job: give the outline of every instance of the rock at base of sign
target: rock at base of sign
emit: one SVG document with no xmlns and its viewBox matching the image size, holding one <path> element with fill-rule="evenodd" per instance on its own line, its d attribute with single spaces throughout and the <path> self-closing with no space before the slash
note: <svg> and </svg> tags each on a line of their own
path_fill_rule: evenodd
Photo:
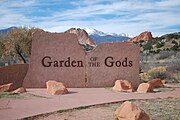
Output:
<svg viewBox="0 0 180 120">
<path fill-rule="evenodd" d="M 22 93 L 27 92 L 26 89 L 27 88 L 21 87 L 17 89 L 12 92 L 13 93 Z"/>
<path fill-rule="evenodd" d="M 67 88 L 63 85 L 63 83 L 51 80 L 50 80 L 46 82 L 47 89 L 47 93 L 49 93 L 53 95 L 65 94 L 69 93 L 68 92 Z"/>
<path fill-rule="evenodd" d="M 10 92 L 14 90 L 15 90 L 14 84 L 12 83 L 8 83 L 10 84 L 5 84 L 0 86 L 0 92 Z"/>
<path fill-rule="evenodd" d="M 130 82 L 126 80 L 116 80 L 114 87 L 112 89 L 116 91 L 129 92 L 133 92 L 134 90 L 132 85 L 131 82 Z"/>
<path fill-rule="evenodd" d="M 151 118 L 145 113 L 146 112 L 131 102 L 129 101 L 124 102 L 117 110 L 116 108 L 115 115 L 118 120 L 151 120 Z"/>
<path fill-rule="evenodd" d="M 137 92 L 142 93 L 153 92 L 153 86 L 151 84 L 147 83 L 141 83 L 138 87 Z"/>
<path fill-rule="evenodd" d="M 165 81 L 158 78 L 156 79 L 154 79 L 148 82 L 150 84 L 152 85 L 150 86 L 157 87 L 163 87 L 165 83 Z"/>
</svg>

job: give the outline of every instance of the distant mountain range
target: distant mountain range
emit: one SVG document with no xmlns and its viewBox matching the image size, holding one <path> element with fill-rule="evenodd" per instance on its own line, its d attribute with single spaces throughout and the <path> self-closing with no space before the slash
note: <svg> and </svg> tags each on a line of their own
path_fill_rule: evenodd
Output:
<svg viewBox="0 0 180 120">
<path fill-rule="evenodd" d="M 126 40 L 130 39 L 130 35 L 125 33 L 118 34 L 114 33 L 107 33 L 100 31 L 97 30 L 92 28 L 85 28 L 83 29 L 87 32 L 89 36 L 95 40 L 97 44 L 107 42 L 117 42 L 128 41 Z"/>
<path fill-rule="evenodd" d="M 17 27 L 13 27 L 15 26 L 4 29 L 2 29 L 1 28 L 0 33 L 6 33 L 14 29 L 17 29 Z"/>
<path fill-rule="evenodd" d="M 131 42 L 140 46 L 140 52 L 143 54 L 158 54 L 162 52 L 170 51 L 179 52 L 180 50 L 180 32 L 173 33 L 162 35 L 164 36 L 156 37 L 154 38 L 151 33 L 152 32 L 145 31 L 147 32 L 143 32 L 136 36 L 130 39 L 128 38 L 130 38 L 128 34 L 124 34 L 106 33 L 102 32 L 95 29 L 84 29 L 76 28 L 72 28 L 64 32 L 67 33 L 73 33 L 77 35 L 79 43 L 85 51 L 89 51 L 96 47 L 98 43 L 109 42 L 119 42 L 124 41 Z M 18 56 L 16 57 L 12 57 L 2 58 L 2 56 L 0 56 L 0 66 L 4 65 L 7 60 L 11 62 L 9 63 L 18 63 L 18 60 L 20 64 L 21 62 L 21 61 Z M 9 28 L 0 30 L 0 43 L 8 42 L 4 38 L 7 34 L 9 32 L 14 29 L 19 29 L 16 27 L 11 27 Z M 0 47 L 0 51 L 2 51 L 3 47 Z M 164 55 L 168 56 L 168 54 L 164 53 Z M 25 46 L 28 47 L 32 47 L 30 46 Z M 96 40 L 96 44 L 95 42 Z"/>
<path fill-rule="evenodd" d="M 10 31 L 14 29 L 17 29 L 17 27 L 8 27 L 10 28 L 2 29 L 0 31 L 0 38 L 1 38 L 5 37 L 6 34 Z M 0 40 L 1 40 L 2 39 L 0 39 Z"/>
<path fill-rule="evenodd" d="M 180 37 L 180 32 L 173 33 L 167 34 L 164 35 L 160 37 L 154 38 L 153 37 L 151 33 L 152 32 L 144 32 L 138 35 L 139 36 L 132 37 L 131 35 L 124 33 L 119 34 L 113 33 L 107 33 L 97 30 L 93 28 L 84 28 L 84 30 L 89 34 L 84 36 L 86 36 L 85 38 L 89 38 L 87 37 L 89 35 L 97 44 L 107 42 L 120 42 L 129 40 L 127 41 L 131 42 L 129 41 L 135 42 L 139 42 L 139 40 L 159 40 L 157 41 L 164 39 L 179 39 Z M 0 38 L 2 38 L 5 37 L 8 32 L 14 29 L 15 29 L 19 28 L 14 26 L 12 27 L 10 27 L 6 29 L 1 29 L 0 32 Z M 0 39 L 0 40 L 1 41 L 3 39 Z"/>
<path fill-rule="evenodd" d="M 97 44 L 107 42 L 117 42 L 128 41 L 126 40 L 130 39 L 130 35 L 125 33 L 118 34 L 114 33 L 107 33 L 97 30 L 93 28 L 84 28 L 84 29 L 88 34 L 91 38 L 95 40 Z M 4 36 L 5 36 L 6 33 L 13 29 L 14 29 L 18 28 L 16 27 L 12 26 L 14 27 L 10 27 L 6 29 L 1 29 L 0 32 L 0 38 Z"/>
</svg>

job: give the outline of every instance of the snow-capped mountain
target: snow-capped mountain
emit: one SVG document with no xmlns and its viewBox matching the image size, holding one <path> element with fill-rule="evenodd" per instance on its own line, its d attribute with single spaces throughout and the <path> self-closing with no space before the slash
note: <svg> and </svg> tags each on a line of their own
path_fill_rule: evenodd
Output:
<svg viewBox="0 0 180 120">
<path fill-rule="evenodd" d="M 128 40 L 130 37 L 130 35 L 125 33 L 118 34 L 114 33 L 107 33 L 100 31 L 97 30 L 93 28 L 84 28 L 84 29 L 90 36 L 91 37 L 95 40 L 97 44 L 105 42 L 120 42 Z"/>
<path fill-rule="evenodd" d="M 96 34 L 100 36 L 104 36 L 107 35 L 107 34 L 101 31 L 95 30 L 97 29 L 89 28 L 84 28 L 84 29 L 88 34 L 89 35 L 95 35 Z"/>
<path fill-rule="evenodd" d="M 104 36 L 108 35 L 117 36 L 130 37 L 131 37 L 131 35 L 126 33 L 119 33 L 121 34 L 113 33 L 107 33 L 97 30 L 93 28 L 84 28 L 85 31 L 90 35 L 95 35 L 95 34 L 100 36 Z"/>
</svg>

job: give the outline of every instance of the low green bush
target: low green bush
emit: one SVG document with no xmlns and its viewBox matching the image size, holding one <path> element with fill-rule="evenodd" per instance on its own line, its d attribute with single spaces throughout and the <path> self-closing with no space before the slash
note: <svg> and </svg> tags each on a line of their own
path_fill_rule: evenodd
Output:
<svg viewBox="0 0 180 120">
<path fill-rule="evenodd" d="M 149 69 L 151 70 L 148 70 L 147 74 L 149 75 L 151 79 L 159 78 L 162 79 L 166 79 L 168 75 L 167 76 L 167 71 L 166 67 L 158 66 L 160 67 L 156 67 Z"/>
<path fill-rule="evenodd" d="M 143 82 L 148 82 L 150 80 L 150 76 L 146 73 L 140 73 L 140 81 Z"/>
</svg>

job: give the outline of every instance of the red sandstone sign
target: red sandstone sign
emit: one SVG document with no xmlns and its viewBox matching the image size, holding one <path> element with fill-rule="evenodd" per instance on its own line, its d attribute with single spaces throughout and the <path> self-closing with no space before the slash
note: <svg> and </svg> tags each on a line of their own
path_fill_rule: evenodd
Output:
<svg viewBox="0 0 180 120">
<path fill-rule="evenodd" d="M 125 79 L 131 81 L 134 86 L 138 86 L 139 72 L 139 47 L 130 43 L 104 43 L 99 45 L 93 50 L 89 52 L 85 52 L 82 48 L 78 41 L 76 34 L 64 33 L 50 33 L 42 31 L 38 31 L 33 36 L 32 49 L 29 69 L 24 81 L 23 85 L 26 87 L 45 87 L 46 81 L 50 80 L 54 80 L 62 82 L 68 87 L 104 87 L 113 86 L 114 82 L 118 79 Z"/>
</svg>

